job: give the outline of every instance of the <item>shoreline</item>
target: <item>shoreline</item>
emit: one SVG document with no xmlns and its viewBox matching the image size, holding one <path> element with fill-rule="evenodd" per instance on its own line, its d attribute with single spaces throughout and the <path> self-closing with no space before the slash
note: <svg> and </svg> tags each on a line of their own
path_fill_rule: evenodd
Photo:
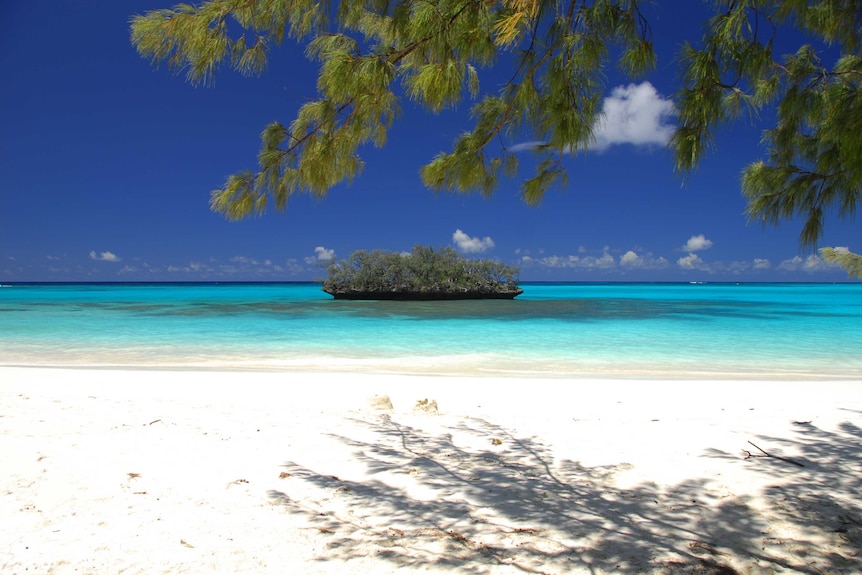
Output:
<svg viewBox="0 0 862 575">
<path fill-rule="evenodd" d="M 0 449 L 7 472 L 0 477 L 0 568 L 4 572 L 123 573 L 393 573 L 625 573 L 674 574 L 858 573 L 862 567 L 862 381 L 764 381 L 584 379 L 565 387 L 553 378 L 510 378 L 283 371 L 126 370 L 0 367 Z"/>
<path fill-rule="evenodd" d="M 570 371 L 549 369 L 545 370 L 474 366 L 470 367 L 456 363 L 441 365 L 439 358 L 401 358 L 389 360 L 356 360 L 326 357 L 314 361 L 248 362 L 152 363 L 25 363 L 0 361 L 0 369 L 30 369 L 92 371 L 151 371 L 251 373 L 374 375 L 389 377 L 430 377 L 488 379 L 522 379 L 587 381 L 591 380 L 606 381 L 702 381 L 715 382 L 730 381 L 743 382 L 748 381 L 853 382 L 862 380 L 859 374 L 846 371 L 826 373 L 806 369 L 778 371 L 771 369 L 758 370 L 742 369 L 733 371 L 672 369 L 637 365 L 615 370 L 606 366 Z"/>
</svg>

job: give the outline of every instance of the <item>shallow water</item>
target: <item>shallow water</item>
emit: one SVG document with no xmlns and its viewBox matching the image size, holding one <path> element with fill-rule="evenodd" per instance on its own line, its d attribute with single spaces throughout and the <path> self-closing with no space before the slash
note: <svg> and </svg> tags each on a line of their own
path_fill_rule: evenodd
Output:
<svg viewBox="0 0 862 575">
<path fill-rule="evenodd" d="M 0 364 L 62 366 L 203 367 L 247 369 L 338 369 L 448 374 L 500 374 L 558 377 L 731 378 L 862 378 L 862 284 L 523 284 L 524 294 L 513 300 L 434 302 L 357 302 L 332 300 L 316 283 L 286 284 L 19 284 L 0 288 Z"/>
</svg>

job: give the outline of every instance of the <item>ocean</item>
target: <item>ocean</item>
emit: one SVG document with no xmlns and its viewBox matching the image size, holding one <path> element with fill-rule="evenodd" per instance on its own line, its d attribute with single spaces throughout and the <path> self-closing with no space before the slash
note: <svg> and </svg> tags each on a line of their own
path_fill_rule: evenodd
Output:
<svg viewBox="0 0 862 575">
<path fill-rule="evenodd" d="M 335 301 L 314 283 L 188 283 L 184 284 L 13 284 L 0 287 L 0 365 L 265 370 L 335 370 L 398 373 L 583 378 L 862 379 L 862 284 L 658 284 L 522 283 L 524 293 L 514 300 L 428 302 Z"/>
</svg>

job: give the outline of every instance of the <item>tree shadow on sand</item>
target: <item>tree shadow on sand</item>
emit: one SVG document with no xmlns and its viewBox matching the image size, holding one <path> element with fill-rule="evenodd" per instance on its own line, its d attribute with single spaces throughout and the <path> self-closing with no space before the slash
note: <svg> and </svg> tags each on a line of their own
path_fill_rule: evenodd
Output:
<svg viewBox="0 0 862 575">
<path fill-rule="evenodd" d="M 292 463 L 284 465 L 294 487 L 313 491 L 315 497 L 291 500 L 291 482 L 281 491 L 270 491 L 271 500 L 304 517 L 321 536 L 321 560 L 347 560 L 372 555 L 394 566 L 471 573 L 629 573 L 727 575 L 742 573 L 850 574 L 862 572 L 862 513 L 858 504 L 862 488 L 862 429 L 848 422 L 835 431 L 825 431 L 810 423 L 788 424 L 788 436 L 755 438 L 777 452 L 790 453 L 806 467 L 798 467 L 770 458 L 750 462 L 776 482 L 760 494 L 734 496 L 725 493 L 709 478 L 694 478 L 669 487 L 646 483 L 625 489 L 617 488 L 612 477 L 627 465 L 587 467 L 575 461 L 559 460 L 540 439 L 519 437 L 494 423 L 479 419 L 466 419 L 433 435 L 386 415 L 357 422 L 368 427 L 362 439 L 338 437 L 367 468 L 367 480 L 344 480 Z M 711 450 L 703 456 L 738 460 L 742 455 Z"/>
</svg>

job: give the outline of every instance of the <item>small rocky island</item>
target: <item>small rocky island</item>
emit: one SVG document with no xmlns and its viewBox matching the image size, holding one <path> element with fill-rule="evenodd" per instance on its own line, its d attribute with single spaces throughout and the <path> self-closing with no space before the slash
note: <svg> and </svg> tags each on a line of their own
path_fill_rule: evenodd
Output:
<svg viewBox="0 0 862 575">
<path fill-rule="evenodd" d="M 411 301 L 489 299 L 512 299 L 524 291 L 518 287 L 518 269 L 495 261 L 467 259 L 451 248 L 436 249 L 417 245 L 409 254 L 380 250 L 355 252 L 346 259 L 331 263 L 327 268 L 328 277 L 323 283 L 323 290 L 337 299 L 362 300 L 400 300 Z"/>
</svg>

